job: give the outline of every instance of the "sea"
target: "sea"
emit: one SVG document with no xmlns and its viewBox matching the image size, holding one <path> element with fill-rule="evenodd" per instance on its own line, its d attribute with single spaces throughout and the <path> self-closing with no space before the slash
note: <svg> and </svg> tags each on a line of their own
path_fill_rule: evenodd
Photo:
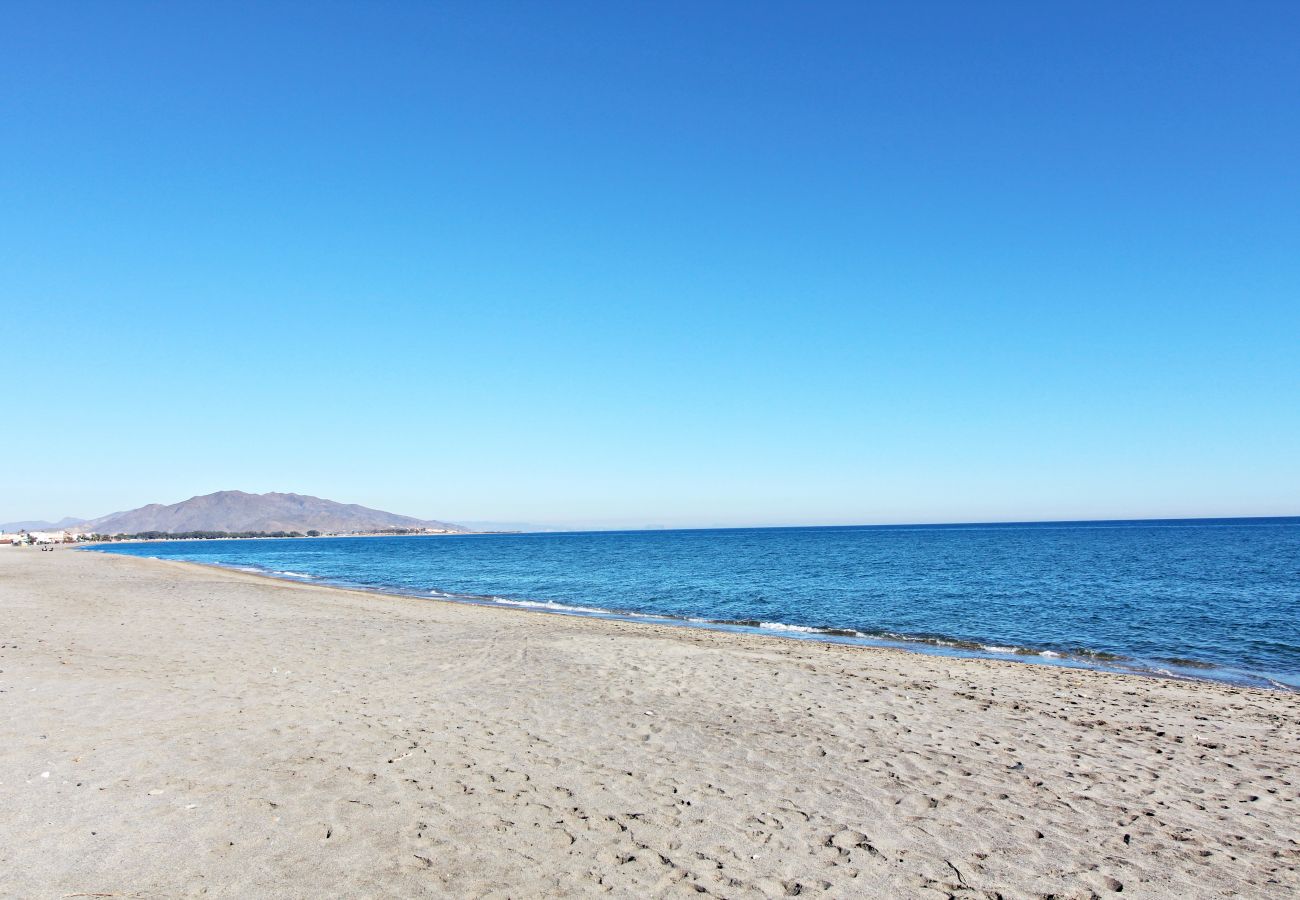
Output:
<svg viewBox="0 0 1300 900">
<path fill-rule="evenodd" d="M 176 541 L 97 545 L 92 549 L 129 555 L 186 560 L 306 581 L 448 601 L 514 607 L 555 614 L 638 620 L 840 643 L 907 648 L 921 652 L 1219 681 L 1284 690 L 1300 690 L 1300 517 L 955 525 L 769 528 Z"/>
</svg>

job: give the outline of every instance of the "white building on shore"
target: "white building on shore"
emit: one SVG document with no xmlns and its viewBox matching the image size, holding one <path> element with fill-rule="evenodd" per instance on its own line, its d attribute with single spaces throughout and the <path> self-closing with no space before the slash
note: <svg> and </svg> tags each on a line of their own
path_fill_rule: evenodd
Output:
<svg viewBox="0 0 1300 900">
<path fill-rule="evenodd" d="M 47 545 L 67 543 L 72 543 L 75 539 L 70 533 L 64 530 L 57 531 L 27 531 L 16 536 L 20 539 L 13 543 L 27 543 L 39 545 Z"/>
</svg>

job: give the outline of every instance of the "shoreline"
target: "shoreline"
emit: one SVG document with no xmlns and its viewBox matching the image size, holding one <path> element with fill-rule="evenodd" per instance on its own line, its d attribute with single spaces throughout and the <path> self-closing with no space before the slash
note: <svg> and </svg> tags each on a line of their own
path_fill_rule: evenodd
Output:
<svg viewBox="0 0 1300 900">
<path fill-rule="evenodd" d="M 1229 685 L 1235 687 L 1300 694 L 1300 686 L 1206 662 L 1159 657 L 1145 660 L 1117 653 L 1080 648 L 1070 650 L 1047 647 L 1000 646 L 971 639 L 941 635 L 911 635 L 750 620 L 728 620 L 656 614 L 545 601 L 454 593 L 439 590 L 403 591 L 395 587 L 352 584 L 309 573 L 282 572 L 249 566 L 122 554 L 133 558 L 156 559 L 255 575 L 280 583 L 308 584 L 393 597 L 440 601 L 492 608 L 503 608 L 571 617 L 665 625 L 669 627 L 706 630 L 875 649 L 887 649 L 935 657 L 1002 661 L 1033 666 L 1101 672 L 1131 676 Z M 74 545 L 73 549 L 113 554 L 111 548 Z"/>
<path fill-rule="evenodd" d="M 1293 896 L 1300 886 L 1300 697 L 1277 691 L 972 659 L 636 622 L 528 615 L 520 610 L 349 590 L 186 562 L 106 553 L 0 553 L 0 831 L 22 838 L 0 843 L 0 896 L 55 897 L 78 893 L 154 896 L 698 896 L 1023 896 Z"/>
<path fill-rule="evenodd" d="M 78 549 L 87 549 L 118 544 L 130 544 L 159 543 L 174 544 L 179 543 L 223 541 L 286 541 L 352 538 L 386 538 L 463 536 L 485 534 L 513 534 L 517 532 L 492 532 L 444 531 L 442 532 L 394 533 L 377 532 L 282 535 L 262 535 L 242 537 L 230 536 L 196 538 L 190 537 L 169 537 L 155 538 L 115 537 L 105 540 L 78 540 L 65 545 Z"/>
</svg>

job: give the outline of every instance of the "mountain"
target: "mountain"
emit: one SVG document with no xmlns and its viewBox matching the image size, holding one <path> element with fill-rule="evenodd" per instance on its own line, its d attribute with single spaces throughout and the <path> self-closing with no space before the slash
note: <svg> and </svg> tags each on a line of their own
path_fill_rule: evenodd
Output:
<svg viewBox="0 0 1300 900">
<path fill-rule="evenodd" d="M 40 520 L 23 521 L 0 524 L 0 532 L 60 530 L 80 525 L 87 520 L 76 518 L 66 517 L 56 522 L 51 522 Z"/>
<path fill-rule="evenodd" d="M 133 534 L 151 531 L 178 533 L 197 531 L 243 532 L 305 531 L 314 530 L 330 533 L 372 532 L 393 529 L 427 529 L 451 532 L 466 532 L 461 526 L 395 514 L 352 504 L 343 504 L 315 497 L 288 493 L 252 494 L 240 491 L 222 491 L 169 505 L 152 504 L 133 510 L 115 513 L 80 523 L 78 530 L 90 533 Z"/>
</svg>

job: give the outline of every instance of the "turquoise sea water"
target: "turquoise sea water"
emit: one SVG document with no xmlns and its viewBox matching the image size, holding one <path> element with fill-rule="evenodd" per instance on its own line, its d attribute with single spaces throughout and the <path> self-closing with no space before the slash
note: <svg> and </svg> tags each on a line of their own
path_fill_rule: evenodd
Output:
<svg viewBox="0 0 1300 900">
<path fill-rule="evenodd" d="M 506 605 L 579 615 L 649 617 L 684 624 L 853 643 L 902 645 L 925 651 L 1217 679 L 1252 685 L 1300 689 L 1300 518 L 1265 519 L 557 533 L 412 537 L 160 542 L 112 545 L 95 549 L 252 569 L 274 575 L 445 599 Z"/>
</svg>

